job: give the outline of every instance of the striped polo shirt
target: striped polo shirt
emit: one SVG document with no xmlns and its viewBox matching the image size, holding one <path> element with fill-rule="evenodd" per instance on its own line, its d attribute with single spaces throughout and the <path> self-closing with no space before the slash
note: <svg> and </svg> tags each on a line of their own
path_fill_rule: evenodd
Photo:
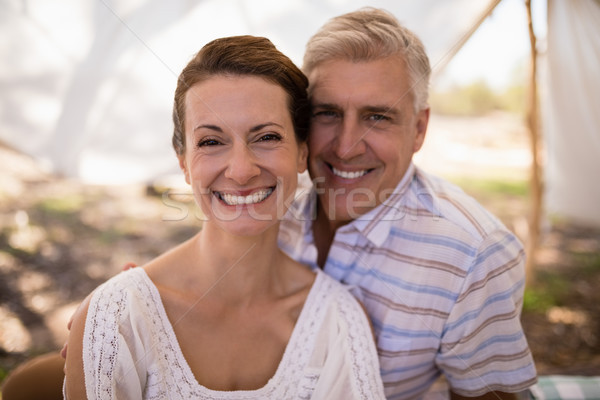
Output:
<svg viewBox="0 0 600 400">
<path fill-rule="evenodd" d="M 511 392 L 522 391 L 536 382 L 536 373 L 533 360 L 520 323 L 520 312 L 523 300 L 525 255 L 521 243 L 501 222 L 455 185 L 426 173 L 412 164 L 391 196 L 384 203 L 337 230 L 323 270 L 338 280 L 354 287 L 354 292 L 367 309 L 375 331 L 381 371 L 387 398 L 392 399 L 419 399 L 443 373 L 452 390 L 464 396 L 476 396 L 493 390 Z M 280 247 L 294 259 L 318 269 L 317 252 L 310 227 L 316 213 L 316 193 L 311 189 L 299 195 L 282 221 L 279 237 Z"/>
</svg>

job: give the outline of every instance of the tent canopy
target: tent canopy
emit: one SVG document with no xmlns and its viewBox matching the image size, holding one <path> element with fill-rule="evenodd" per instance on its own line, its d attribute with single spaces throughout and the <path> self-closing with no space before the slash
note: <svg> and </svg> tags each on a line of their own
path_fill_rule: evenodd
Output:
<svg viewBox="0 0 600 400">
<path fill-rule="evenodd" d="M 305 42 L 329 18 L 367 5 L 357 0 L 314 0 L 281 2 L 277 0 L 211 0 L 167 3 L 159 0 L 64 0 L 60 2 L 8 0 L 2 3 L 0 52 L 3 61 L 0 65 L 0 140 L 39 160 L 55 172 L 87 182 L 112 184 L 147 182 L 179 171 L 170 143 L 172 98 L 178 73 L 197 50 L 208 41 L 218 37 L 243 34 L 266 36 L 301 66 Z M 595 172 L 600 170 L 600 113 L 600 81 L 595 77 L 600 53 L 600 32 L 596 23 L 600 18 L 600 3 L 596 0 L 548 0 L 547 64 L 540 82 L 542 101 L 546 180 L 548 210 L 600 226 L 600 185 L 596 184 Z M 388 9 L 421 37 L 429 53 L 435 76 L 500 0 L 373 0 L 368 5 Z"/>
<path fill-rule="evenodd" d="M 365 6 L 364 1 L 343 1 L 331 0 L 283 2 L 275 0 L 256 2 L 248 0 L 213 0 L 166 3 L 158 0 L 84 1 L 67 0 L 53 4 L 40 0 L 15 2 L 6 5 L 1 17 L 3 28 L 11 39 L 0 46 L 4 62 L 0 68 L 0 79 L 3 94 L 1 139 L 15 148 L 42 160 L 56 172 L 91 182 L 112 184 L 148 181 L 178 168 L 170 144 L 172 99 L 177 77 L 191 56 L 210 40 L 224 36 L 250 34 L 268 37 L 297 64 L 301 66 L 305 43 L 328 18 Z M 385 8 L 418 33 L 425 43 L 434 68 L 444 63 L 460 40 L 496 1 L 443 0 L 401 1 L 388 0 L 371 2 L 372 6 Z"/>
</svg>

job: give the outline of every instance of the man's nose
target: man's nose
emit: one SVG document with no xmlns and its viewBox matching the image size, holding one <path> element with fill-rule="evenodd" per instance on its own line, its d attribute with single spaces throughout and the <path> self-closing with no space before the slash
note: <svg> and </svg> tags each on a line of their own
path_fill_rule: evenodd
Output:
<svg viewBox="0 0 600 400">
<path fill-rule="evenodd" d="M 258 166 L 256 156 L 250 148 L 244 143 L 234 144 L 232 151 L 230 153 L 228 163 L 225 172 L 225 177 L 232 180 L 241 185 L 248 183 L 250 179 L 260 174 L 260 167 Z"/>
<path fill-rule="evenodd" d="M 336 135 L 334 143 L 334 150 L 337 157 L 343 160 L 347 160 L 362 154 L 366 151 L 366 147 L 364 140 L 369 131 L 361 128 L 360 124 L 350 119 L 344 119 Z"/>
</svg>

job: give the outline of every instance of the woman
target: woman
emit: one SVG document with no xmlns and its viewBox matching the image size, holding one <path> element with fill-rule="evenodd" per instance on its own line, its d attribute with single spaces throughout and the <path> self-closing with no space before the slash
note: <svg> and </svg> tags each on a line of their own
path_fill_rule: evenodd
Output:
<svg viewBox="0 0 600 400">
<path fill-rule="evenodd" d="M 181 73 L 175 94 L 173 143 L 185 178 L 206 218 L 201 230 L 194 237 L 143 266 L 122 273 L 100 286 L 77 314 L 72 324 L 66 366 L 65 393 L 67 398 L 209 398 L 214 399 L 271 398 L 275 399 L 306 398 L 348 399 L 357 398 L 384 398 L 376 353 L 366 315 L 344 286 L 321 272 L 315 273 L 286 256 L 277 246 L 278 223 L 295 193 L 298 173 L 306 170 L 308 107 L 305 75 L 266 39 L 246 36 L 218 39 L 203 47 Z"/>
</svg>

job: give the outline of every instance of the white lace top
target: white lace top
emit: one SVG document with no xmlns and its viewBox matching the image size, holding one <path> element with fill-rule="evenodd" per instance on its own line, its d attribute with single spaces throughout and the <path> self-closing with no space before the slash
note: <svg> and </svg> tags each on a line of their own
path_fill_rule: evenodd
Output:
<svg viewBox="0 0 600 400">
<path fill-rule="evenodd" d="M 134 268 L 116 276 L 99 287 L 92 296 L 87 317 L 83 342 L 83 355 L 86 391 L 89 399 L 320 399 L 384 399 L 376 350 L 365 314 L 347 288 L 319 270 L 275 374 L 261 389 L 242 391 L 217 391 L 206 388 L 197 382 L 181 351 L 172 326 L 168 319 L 157 289 L 142 268 Z"/>
</svg>

